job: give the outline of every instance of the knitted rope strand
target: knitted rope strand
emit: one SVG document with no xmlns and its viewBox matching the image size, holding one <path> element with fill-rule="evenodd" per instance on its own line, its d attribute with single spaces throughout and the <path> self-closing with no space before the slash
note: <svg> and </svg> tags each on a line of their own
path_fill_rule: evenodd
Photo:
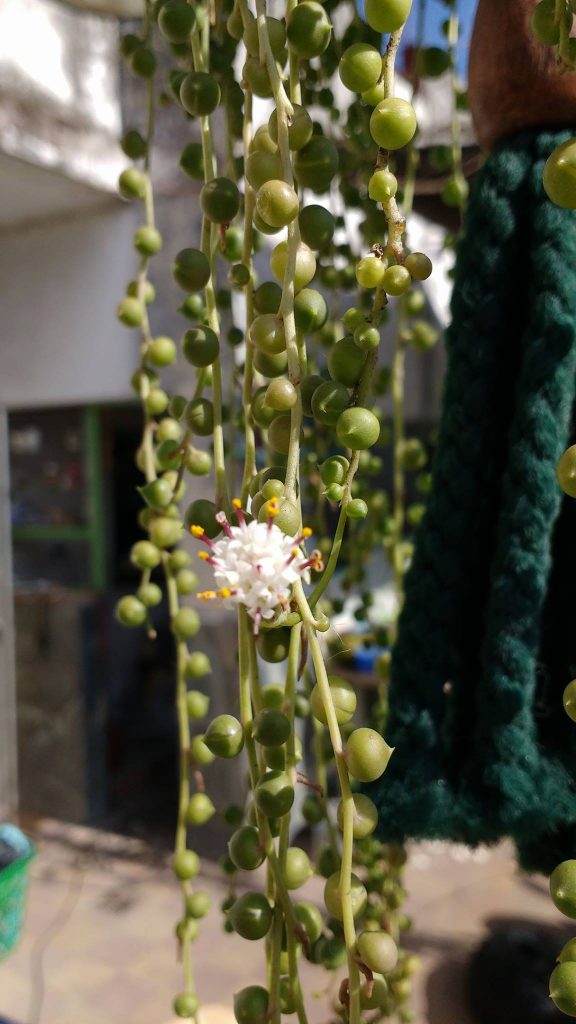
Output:
<svg viewBox="0 0 576 1024">
<path fill-rule="evenodd" d="M 513 401 L 514 415 L 507 443 L 509 458 L 503 478 L 498 535 L 494 552 L 483 671 L 476 697 L 475 761 L 482 774 L 482 787 L 496 788 L 502 832 L 521 839 L 576 816 L 571 776 L 538 744 L 534 705 L 540 653 L 541 625 L 550 572 L 553 527 L 560 504 L 560 490 L 556 481 L 556 464 L 568 441 L 574 394 L 576 363 L 576 227 L 573 214 L 550 204 L 541 185 L 544 159 L 562 137 L 556 132 L 537 135 L 528 149 L 531 159 L 527 203 L 523 216 L 531 234 L 527 286 L 528 313 Z"/>
<path fill-rule="evenodd" d="M 511 832 L 525 838 L 537 815 L 545 828 L 555 786 L 562 791 L 555 817 L 564 815 L 571 792 L 564 769 L 539 755 L 533 712 L 540 625 L 546 593 L 552 533 L 559 503 L 553 477 L 556 460 L 565 443 L 574 395 L 576 296 L 576 237 L 569 216 L 546 202 L 541 185 L 542 160 L 560 134 L 527 132 L 503 143 L 490 157 L 476 180 L 459 254 L 452 307 L 453 321 L 447 336 L 449 363 L 431 496 L 406 587 L 406 599 L 393 666 L 388 735 L 397 748 L 383 787 L 372 786 L 371 795 L 379 805 L 382 833 L 395 840 L 412 836 L 445 837 L 469 842 L 492 841 Z M 541 798 L 533 795 L 541 780 L 546 782 Z"/>
</svg>

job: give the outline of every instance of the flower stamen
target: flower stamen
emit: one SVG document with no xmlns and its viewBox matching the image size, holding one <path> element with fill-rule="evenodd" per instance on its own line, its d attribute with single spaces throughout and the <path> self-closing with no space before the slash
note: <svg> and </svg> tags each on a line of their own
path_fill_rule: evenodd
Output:
<svg viewBox="0 0 576 1024">
<path fill-rule="evenodd" d="M 216 521 L 221 525 L 227 537 L 232 538 L 232 534 L 229 522 L 228 522 L 225 511 L 218 511 L 215 516 Z"/>
<path fill-rule="evenodd" d="M 279 514 L 280 510 L 280 504 L 277 498 L 272 498 L 267 501 L 265 505 L 266 510 L 268 517 L 268 526 L 269 530 L 273 526 L 275 517 Z"/>
<path fill-rule="evenodd" d="M 322 572 L 324 568 L 324 562 L 320 550 L 314 550 L 308 560 L 300 564 L 300 569 L 303 570 L 310 568 L 317 572 Z"/>
<path fill-rule="evenodd" d="M 285 566 L 289 566 L 301 553 L 298 547 L 293 547 L 285 563 Z"/>
<path fill-rule="evenodd" d="M 236 518 L 240 527 L 244 526 L 246 522 L 244 512 L 242 508 L 241 503 L 239 499 L 236 498 L 232 500 L 232 504 L 235 510 Z"/>
<path fill-rule="evenodd" d="M 207 536 L 203 528 L 199 525 L 193 524 L 190 528 L 190 532 L 193 537 L 202 541 L 207 544 L 210 548 L 214 548 L 214 543 L 211 538 Z"/>
</svg>

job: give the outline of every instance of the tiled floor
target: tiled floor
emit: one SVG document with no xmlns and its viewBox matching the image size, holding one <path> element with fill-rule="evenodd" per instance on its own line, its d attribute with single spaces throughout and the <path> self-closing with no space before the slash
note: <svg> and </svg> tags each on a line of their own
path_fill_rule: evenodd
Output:
<svg viewBox="0 0 576 1024">
<path fill-rule="evenodd" d="M 20 1024 L 172 1024 L 171 997 L 180 987 L 181 976 L 172 929 L 178 914 L 178 891 L 165 864 L 152 862 L 137 843 L 96 835 L 85 830 L 67 830 L 47 824 L 39 841 L 39 853 L 33 868 L 24 936 L 18 950 L 0 965 L 0 1012 Z M 488 921 L 507 918 L 537 921 L 558 926 L 560 947 L 565 933 L 560 915 L 552 908 L 544 879 L 519 877 L 508 847 L 473 852 L 436 843 L 413 848 L 408 878 L 410 909 L 416 923 L 409 944 L 422 955 L 423 964 L 416 990 L 417 1024 L 471 1024 L 465 997 L 465 973 L 467 954 L 485 933 Z M 214 909 L 205 920 L 195 950 L 199 993 L 205 1005 L 204 1024 L 229 1024 L 231 994 L 244 984 L 262 981 L 261 946 L 222 933 L 218 904 L 223 895 L 218 872 L 208 864 L 202 882 L 213 898 Z M 321 969 L 304 964 L 304 981 L 311 998 L 311 1022 L 327 1021 L 326 998 L 319 991 L 325 982 Z M 312 882 L 311 899 L 320 897 L 319 885 Z"/>
</svg>

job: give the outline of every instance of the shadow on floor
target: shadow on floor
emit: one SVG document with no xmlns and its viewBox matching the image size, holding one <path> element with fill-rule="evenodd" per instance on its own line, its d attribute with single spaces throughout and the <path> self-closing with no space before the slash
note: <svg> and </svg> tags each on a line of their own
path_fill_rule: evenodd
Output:
<svg viewBox="0 0 576 1024">
<path fill-rule="evenodd" d="M 548 994 L 548 981 L 559 952 L 574 932 L 569 926 L 551 927 L 520 917 L 492 917 L 486 920 L 487 934 L 481 943 L 471 949 L 455 952 L 454 947 L 422 935 L 413 948 L 425 949 L 445 947 L 442 962 L 428 977 L 425 994 L 427 1024 L 560 1024 L 567 1019 L 552 1003 Z"/>
</svg>

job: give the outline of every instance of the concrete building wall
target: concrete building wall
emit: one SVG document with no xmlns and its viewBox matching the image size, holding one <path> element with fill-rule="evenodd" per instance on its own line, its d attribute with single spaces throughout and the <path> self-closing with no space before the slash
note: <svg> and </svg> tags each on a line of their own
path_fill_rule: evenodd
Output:
<svg viewBox="0 0 576 1024">
<path fill-rule="evenodd" d="M 17 802 L 16 707 L 13 606 L 11 563 L 11 539 L 8 461 L 7 424 L 6 417 L 0 409 L 0 550 L 2 554 L 0 558 L 0 821 L 8 819 L 15 810 Z"/>
<path fill-rule="evenodd" d="M 53 0 L 0 0 L 0 150 L 4 153 L 62 173 L 106 192 L 114 191 L 118 173 L 124 161 L 117 144 L 121 128 L 117 20 L 79 12 Z"/>
<path fill-rule="evenodd" d="M 115 201 L 90 216 L 2 232 L 0 250 L 0 274 L 3 296 L 0 369 L 0 406 L 10 409 L 72 403 L 118 401 L 130 397 L 129 380 L 138 359 L 138 341 L 135 332 L 129 332 L 116 321 L 115 306 L 122 295 L 127 281 L 137 272 L 137 260 L 131 242 L 137 219 L 136 211 Z"/>
</svg>

